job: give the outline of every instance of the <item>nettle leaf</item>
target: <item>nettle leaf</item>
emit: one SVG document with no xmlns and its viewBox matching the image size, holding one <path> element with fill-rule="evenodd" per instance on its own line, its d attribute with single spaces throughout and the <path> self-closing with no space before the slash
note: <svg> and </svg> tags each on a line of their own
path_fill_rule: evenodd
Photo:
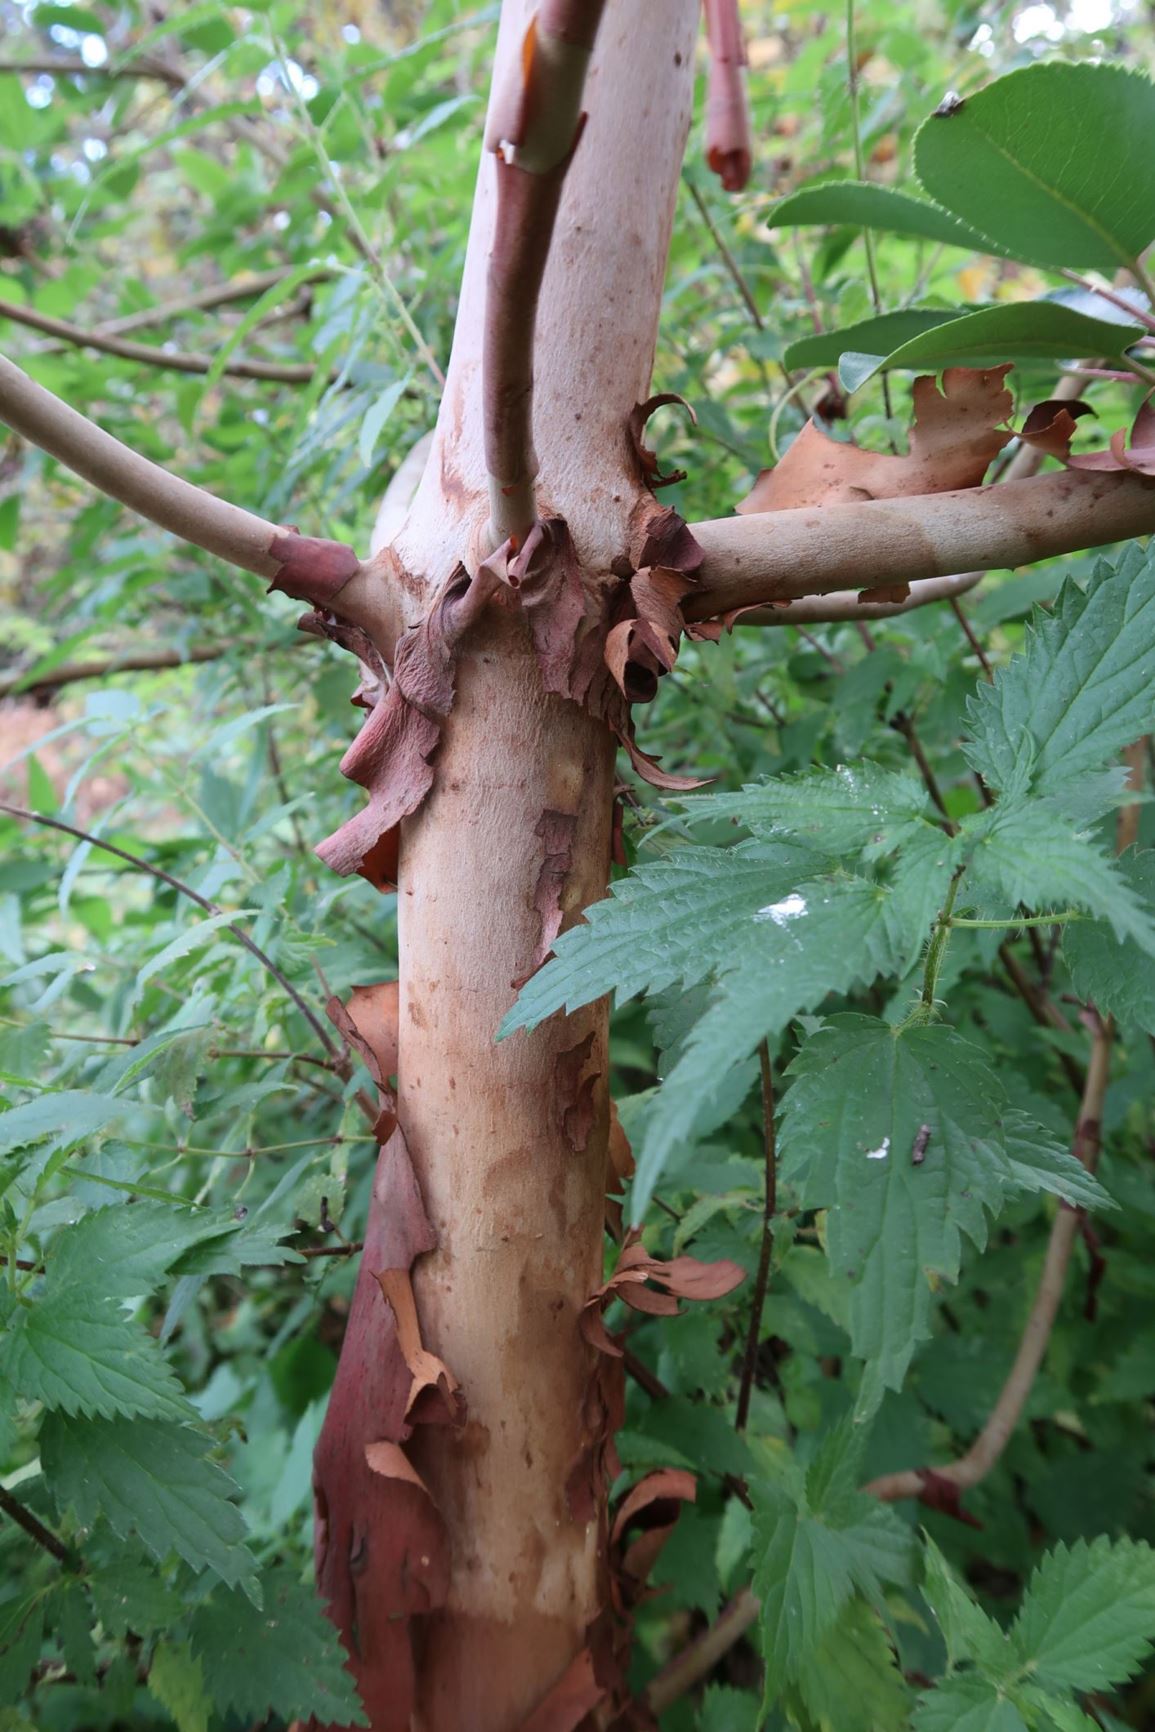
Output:
<svg viewBox="0 0 1155 1732">
<path fill-rule="evenodd" d="M 666 861 L 638 867 L 614 887 L 610 896 L 587 909 L 586 923 L 561 935 L 554 943 L 554 957 L 527 984 L 499 1030 L 500 1039 L 520 1028 L 532 1028 L 559 1009 L 572 1011 L 613 990 L 619 1004 L 643 991 L 655 993 L 680 981 L 685 987 L 699 981 L 743 943 L 759 910 L 790 894 L 820 864 L 801 849 L 750 842 L 731 849 L 683 847 Z"/>
<path fill-rule="evenodd" d="M 1155 1638 L 1155 1550 L 1141 1541 L 1099 1538 L 1089 1543 L 1081 1539 L 1070 1547 L 1060 1544 L 1047 1554 L 1032 1576 L 1024 1603 L 1009 1639 L 1021 1662 L 1045 1684 L 1090 1691 L 1122 1682 L 1139 1670 Z"/>
<path fill-rule="evenodd" d="M 324 1725 L 362 1726 L 368 1723 L 335 1628 L 326 1618 L 314 1589 L 297 1581 L 283 1566 L 263 1576 L 263 1610 L 240 1593 L 219 1591 L 193 1615 L 192 1646 L 205 1665 L 213 1700 L 222 1712 L 230 1711 L 250 1721 L 275 1713 L 289 1720 L 315 1718 Z"/>
<path fill-rule="evenodd" d="M 687 797 L 682 801 L 690 824 L 713 819 L 730 819 L 741 823 L 756 835 L 768 839 L 788 838 L 843 861 L 848 853 L 869 851 L 871 857 L 881 857 L 924 828 L 931 828 L 941 838 L 941 829 L 927 822 L 928 799 L 924 786 L 915 776 L 889 770 L 868 761 L 858 765 L 815 770 L 801 775 L 776 777 L 744 787 L 739 793 L 719 793 Z"/>
<path fill-rule="evenodd" d="M 921 1590 L 937 1621 L 947 1649 L 948 1668 L 952 1670 L 962 1662 L 974 1663 L 987 1677 L 998 1680 L 1014 1668 L 1015 1657 L 1006 1635 L 999 1625 L 985 1613 L 951 1569 L 935 1542 L 924 1533 L 924 1575 Z"/>
<path fill-rule="evenodd" d="M 980 1677 L 965 1675 L 947 1680 L 919 1698 L 912 1721 L 913 1732 L 1028 1732 L 1027 1725 L 1015 1705 L 1004 1696 L 997 1686 Z"/>
<path fill-rule="evenodd" d="M 908 1583 L 914 1535 L 893 1510 L 849 1486 L 860 1477 L 865 1436 L 863 1429 L 845 1423 L 827 1437 L 821 1454 L 804 1480 L 795 1470 L 780 1484 L 759 1483 L 751 1487 L 754 1503 L 754 1589 L 759 1598 L 761 1643 L 766 1668 L 764 1709 L 813 1662 L 816 1651 L 855 1592 L 880 1599 L 885 1583 Z"/>
<path fill-rule="evenodd" d="M 1025 1191 L 1047 1190 L 1072 1206 L 1090 1209 L 1114 1208 L 1119 1206 L 1095 1177 L 1070 1150 L 1056 1143 L 1046 1128 L 1015 1108 L 1003 1113 L 1004 1146 L 1009 1166 L 1020 1188 Z"/>
<path fill-rule="evenodd" d="M 208 1732 L 212 1708 L 211 1699 L 206 1690 L 203 1665 L 199 1658 L 193 1655 L 188 1644 L 162 1640 L 156 1645 L 148 1674 L 148 1689 L 171 1717 L 179 1732 Z"/>
<path fill-rule="evenodd" d="M 1069 581 L 1064 585 L 1051 616 L 1036 615 L 1023 650 L 988 684 L 982 684 L 968 702 L 969 743 L 964 748 L 968 761 L 995 789 L 1009 788 L 1018 773 L 1026 775 L 1031 793 L 1061 801 L 1077 790 L 1081 779 L 1111 763 L 1122 749 L 1149 730 L 1155 717 L 1155 689 L 1149 675 L 1155 648 L 1155 555 L 1132 543 L 1113 566 L 1100 560 L 1085 592 Z"/>
<path fill-rule="evenodd" d="M 1155 955 L 1155 919 L 1113 860 L 1048 801 L 1010 801 L 963 820 L 958 841 L 969 852 L 967 885 L 986 891 L 1015 910 L 1020 904 L 1036 912 L 1064 912 L 1074 907 L 1104 919 L 1119 940 L 1131 940 L 1149 955 Z"/>
<path fill-rule="evenodd" d="M 75 1224 L 62 1229 L 52 1238 L 46 1261 L 49 1288 L 54 1291 L 82 1287 L 90 1294 L 126 1298 L 152 1292 L 185 1249 L 204 1237 L 221 1232 L 220 1218 L 214 1211 L 188 1208 L 175 1199 L 172 1205 L 144 1198 L 92 1210 Z"/>
<path fill-rule="evenodd" d="M 1135 947 L 1117 938 L 1108 920 L 1073 923 L 1064 930 L 1063 952 L 1077 994 L 1126 1025 L 1134 1025 L 1149 1034 L 1155 1034 L 1155 970 L 1135 952 Z M 1129 852 L 1119 859 L 1116 869 L 1128 892 L 1138 900 L 1150 919 L 1155 919 L 1155 851 Z"/>
<path fill-rule="evenodd" d="M 158 1562 L 175 1552 L 196 1570 L 209 1569 L 231 1586 L 251 1581 L 255 1565 L 245 1545 L 246 1523 L 233 1501 L 239 1489 L 209 1457 L 212 1439 L 185 1425 L 147 1421 L 110 1420 L 86 1422 L 57 1413 L 47 1417 L 41 1435 L 41 1459 L 46 1478 L 58 1508 L 72 1507 L 81 1523 L 89 1527 L 101 1516 L 123 1541 L 135 1535 Z"/>
<path fill-rule="evenodd" d="M 987 253 L 1004 251 L 997 244 L 938 205 L 892 188 L 868 182 L 850 180 L 827 182 L 804 188 L 781 201 L 766 214 L 766 223 L 772 228 L 815 224 L 860 226 Z"/>
<path fill-rule="evenodd" d="M 182 1419 L 193 1412 L 159 1346 L 145 1328 L 124 1316 L 112 1302 L 78 1288 L 70 1288 L 14 1308 L 5 1334 L 0 1340 L 0 1361 L 6 1378 L 20 1395 L 71 1415 L 81 1414 L 108 1417 L 118 1415 Z"/>
<path fill-rule="evenodd" d="M 745 1060 L 763 1038 L 776 1034 L 798 1013 L 816 1008 L 831 991 L 848 989 L 894 967 L 898 960 L 894 931 L 888 917 L 888 890 L 865 879 L 829 879 L 802 885 L 747 917 L 746 929 L 733 947 L 734 959 L 719 978 L 706 1011 L 685 1040 L 682 1052 L 648 1111 L 631 1194 L 632 1220 L 640 1221 L 671 1154 L 723 1086 L 734 1067 Z"/>
<path fill-rule="evenodd" d="M 50 1138 L 57 1140 L 62 1145 L 71 1145 L 103 1130 L 118 1117 L 133 1109 L 134 1102 L 75 1090 L 63 1090 L 45 1095 L 0 1114 L 0 1154 L 5 1154 Z"/>
<path fill-rule="evenodd" d="M 924 188 L 939 204 L 1000 242 L 1013 256 L 1034 264 L 1057 267 L 1095 267 L 1108 272 L 1131 265 L 1155 238 L 1155 179 L 1149 170 L 1155 151 L 1155 87 L 1147 77 L 1112 64 L 1049 62 L 1014 71 L 962 101 L 946 104 L 920 127 L 914 145 L 915 170 Z"/>
<path fill-rule="evenodd" d="M 987 1211 L 995 1215 L 1008 1197 L 1023 1189 L 1071 1188 L 1076 1177 L 1053 1159 L 1012 1163 L 1005 1146 L 1006 1094 L 980 1051 L 942 1024 L 892 1027 L 867 1016 L 834 1016 L 808 1040 L 791 1067 L 779 1138 L 781 1177 L 799 1185 L 805 1208 L 828 1208 L 827 1249 L 833 1268 L 851 1282 L 850 1327 L 853 1352 L 868 1362 L 859 1397 L 864 1407 L 874 1407 L 886 1388 L 899 1389 L 916 1347 L 930 1332 L 931 1279 L 957 1280 L 963 1233 L 981 1250 L 987 1238 Z M 913 1161 L 916 1140 L 924 1144 L 920 1163 Z"/>
<path fill-rule="evenodd" d="M 878 1615 L 863 1600 L 852 1600 L 843 1610 L 801 1670 L 797 1689 L 808 1715 L 820 1732 L 898 1732 L 907 1726 L 912 1697 L 900 1670 L 895 1652 Z"/>
</svg>

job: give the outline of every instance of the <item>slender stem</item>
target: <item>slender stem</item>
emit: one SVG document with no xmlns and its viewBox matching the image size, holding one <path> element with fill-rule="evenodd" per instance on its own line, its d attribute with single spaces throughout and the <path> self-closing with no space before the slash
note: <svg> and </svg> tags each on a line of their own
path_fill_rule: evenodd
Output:
<svg viewBox="0 0 1155 1732">
<path fill-rule="evenodd" d="M 652 1712 L 660 1713 L 687 1694 L 698 1684 L 708 1677 L 725 1655 L 742 1637 L 758 1617 L 759 1601 L 748 1587 L 741 1591 L 726 1607 L 715 1622 L 663 1668 L 650 1683 L 645 1693 L 645 1702 Z"/>
<path fill-rule="evenodd" d="M 691 176 L 684 172 L 683 181 L 753 324 L 760 331 L 765 331 L 767 327 L 759 311 L 751 290 L 729 246 L 714 221 L 707 204 Z"/>
<path fill-rule="evenodd" d="M 193 313 L 210 310 L 242 300 L 258 298 L 296 271 L 296 267 L 287 265 L 198 291 L 180 299 L 164 302 L 112 320 L 102 320 L 96 328 L 102 336 L 119 336 L 131 331 L 179 320 Z M 319 264 L 300 278 L 299 286 L 303 288 L 315 282 L 331 280 L 336 273 L 332 266 Z"/>
<path fill-rule="evenodd" d="M 0 800 L 0 812 L 21 821 L 33 823 L 70 835 L 120 859 L 167 885 L 196 904 L 206 912 L 215 916 L 225 912 L 217 904 L 202 896 L 190 886 L 141 858 L 88 832 L 54 818 Z M 337 1056 L 338 1049 L 320 1019 L 269 956 L 236 924 L 228 922 L 222 927 L 238 940 L 265 968 L 291 999 L 314 1031 L 330 1056 Z"/>
<path fill-rule="evenodd" d="M 957 828 L 949 816 L 944 797 L 913 720 L 905 712 L 901 712 L 891 720 L 891 726 L 906 742 L 933 803 L 945 819 L 943 826 L 949 834 L 954 835 Z"/>
<path fill-rule="evenodd" d="M 79 1559 L 70 1547 L 48 1528 L 18 1499 L 0 1484 L 0 1509 L 43 1549 L 49 1553 L 69 1571 L 79 1573 L 83 1567 Z"/>
<path fill-rule="evenodd" d="M 866 180 L 864 156 L 861 137 L 859 83 L 856 40 L 855 0 L 847 0 L 846 11 L 847 56 L 848 60 L 848 87 L 850 99 L 852 134 L 856 177 L 860 182 Z M 872 232 L 868 227 L 863 227 L 862 232 L 872 303 L 876 314 L 882 314 L 882 302 Z M 889 420 L 893 416 L 893 410 L 888 377 L 883 371 L 881 380 L 885 411 Z"/>
<path fill-rule="evenodd" d="M 355 1144 L 374 1141 L 371 1136 L 360 1137 L 338 1134 L 294 1140 L 270 1145 L 248 1146 L 239 1150 L 229 1150 L 206 1146 L 197 1146 L 180 1143 L 167 1145 L 129 1139 L 120 1139 L 126 1147 L 162 1154 L 172 1154 L 182 1158 L 209 1158 L 231 1160 L 249 1160 L 265 1155 L 285 1153 L 301 1148 Z"/>
<path fill-rule="evenodd" d="M 854 589 L 800 598 L 766 608 L 756 608 L 742 615 L 740 622 L 743 626 L 755 625 L 773 627 L 788 625 L 832 623 L 843 621 L 871 621 L 898 616 L 946 599 L 956 607 L 956 598 L 977 587 L 985 575 L 982 570 L 954 575 L 917 580 L 910 585 L 910 593 L 904 600 L 897 602 L 864 601 L 860 590 Z"/>
<path fill-rule="evenodd" d="M 774 1080 L 768 1041 L 764 1038 L 759 1044 L 764 1163 L 764 1193 L 762 1230 L 759 1260 L 754 1287 L 735 1418 L 735 1428 L 740 1432 L 746 1428 L 754 1383 L 763 1312 L 769 1279 L 773 1241 L 773 1220 L 776 1208 L 776 1136 Z"/>
<path fill-rule="evenodd" d="M 959 867 L 952 876 L 944 904 L 932 930 L 925 957 L 922 987 L 919 1002 L 911 1016 L 918 1020 L 927 1020 L 937 1015 L 936 990 L 949 943 L 952 924 L 951 916 L 963 870 Z"/>
<path fill-rule="evenodd" d="M 987 680 L 993 683 L 994 673 L 981 641 L 973 629 L 958 599 L 957 591 L 949 597 L 949 603 L 969 645 L 979 661 Z M 974 574 L 981 578 L 981 574 Z"/>
<path fill-rule="evenodd" d="M 163 82 L 175 89 L 182 89 L 186 81 L 184 75 L 157 59 L 146 57 L 133 61 L 110 63 L 100 67 L 90 67 L 80 56 L 58 56 L 24 59 L 0 59 L 0 74 L 43 76 L 81 76 L 92 79 L 147 78 Z"/>
<path fill-rule="evenodd" d="M 1041 1277 L 1014 1362 L 989 1417 L 971 1448 L 955 1462 L 933 1472 L 934 1480 L 945 1480 L 959 1491 L 975 1486 L 998 1462 L 1020 1418 L 1044 1358 L 1063 1293 L 1069 1261 L 1083 1212 L 1062 1204 L 1053 1224 Z M 1092 1048 L 1071 1152 L 1093 1173 L 1100 1153 L 1102 1111 L 1109 1074 L 1113 1025 L 1088 1012 L 1092 1033 Z M 928 1491 L 926 1470 L 907 1470 L 878 1477 L 864 1489 L 883 1501 L 922 1496 Z"/>
<path fill-rule="evenodd" d="M 105 678 L 118 672 L 159 671 L 187 665 L 208 663 L 221 658 L 238 647 L 235 642 L 227 646 L 206 645 L 190 647 L 187 651 L 169 650 L 126 652 L 84 662 L 79 661 L 60 664 L 38 677 L 33 670 L 17 671 L 0 675 L 0 696 L 49 693 L 69 683 Z"/>
<path fill-rule="evenodd" d="M 174 351 L 136 342 L 95 329 L 86 329 L 71 322 L 41 313 L 31 308 L 0 299 L 0 318 L 23 325 L 76 347 L 90 349 L 165 370 L 200 375 L 208 375 L 214 364 L 213 356 L 204 353 Z M 276 382 L 301 384 L 311 382 L 316 372 L 312 364 L 282 363 L 240 359 L 224 363 L 223 373 L 236 377 Z"/>
<path fill-rule="evenodd" d="M 264 578 L 275 578 L 283 562 L 269 550 L 284 530 L 179 478 L 130 449 L 30 379 L 8 359 L 0 355 L 0 418 L 18 433 L 48 452 L 109 496 L 176 535 Z"/>
<path fill-rule="evenodd" d="M 1110 288 L 1099 285 L 1077 271 L 1069 268 L 1058 268 L 1058 274 L 1093 295 L 1103 299 L 1125 313 L 1136 322 L 1155 332 L 1155 313 L 1149 310 L 1136 307 L 1124 296 Z"/>
<path fill-rule="evenodd" d="M 1018 916 L 1003 920 L 952 916 L 947 923 L 952 927 L 985 930 L 1015 930 L 1055 926 L 1090 918 L 1080 911 L 1070 910 L 1062 913 L 1051 913 L 1035 916 Z"/>
</svg>

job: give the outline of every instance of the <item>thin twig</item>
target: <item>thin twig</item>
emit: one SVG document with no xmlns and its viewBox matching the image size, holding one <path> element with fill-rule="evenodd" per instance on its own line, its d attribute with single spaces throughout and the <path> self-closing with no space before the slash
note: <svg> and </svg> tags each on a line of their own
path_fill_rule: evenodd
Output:
<svg viewBox="0 0 1155 1732">
<path fill-rule="evenodd" d="M 934 1500 L 933 1485 L 946 1481 L 956 1494 L 970 1488 L 986 1477 L 1000 1458 L 1020 1418 L 1047 1349 L 1065 1285 L 1066 1273 L 1083 1212 L 1062 1204 L 1053 1224 L 1041 1277 L 1016 1357 L 998 1398 L 980 1434 L 967 1452 L 954 1462 L 933 1470 L 907 1470 L 878 1477 L 864 1489 L 886 1503 L 912 1497 Z M 1092 1049 L 1071 1152 L 1093 1173 L 1100 1153 L 1103 1104 L 1109 1073 L 1113 1025 L 1090 1010 L 1083 1014 L 1092 1034 Z"/>
<path fill-rule="evenodd" d="M 59 76 L 82 76 L 93 79 L 147 78 L 163 82 L 175 89 L 182 89 L 186 81 L 182 74 L 159 59 L 145 56 L 130 62 L 117 61 L 93 68 L 79 56 L 58 56 L 30 59 L 0 59 L 0 75 Z"/>
<path fill-rule="evenodd" d="M 976 587 L 987 574 L 978 571 L 914 581 L 910 586 L 910 594 L 902 601 L 867 601 L 860 590 L 845 590 L 795 599 L 772 607 L 753 609 L 739 616 L 741 625 L 776 626 L 823 623 L 873 621 L 899 616 L 945 599 L 956 605 L 955 599 Z"/>
<path fill-rule="evenodd" d="M 759 1044 L 764 1164 L 764 1197 L 761 1242 L 735 1416 L 735 1427 L 740 1433 L 746 1427 L 754 1381 L 764 1305 L 768 1286 L 773 1242 L 773 1220 L 776 1208 L 776 1141 L 774 1084 L 772 1064 L 767 1040 L 763 1038 Z"/>
<path fill-rule="evenodd" d="M 240 647 L 235 641 L 226 646 L 209 645 L 193 646 L 186 650 L 130 651 L 84 662 L 61 663 L 37 678 L 32 670 L 0 674 L 0 698 L 10 695 L 40 695 L 54 691 L 67 684 L 104 678 L 120 672 L 157 671 L 193 664 L 204 664 L 221 658 Z"/>
<path fill-rule="evenodd" d="M 980 640 L 974 631 L 958 599 L 958 591 L 949 596 L 949 604 L 973 652 L 978 659 L 988 682 L 993 682 L 994 676 L 993 669 Z M 972 574 L 980 581 L 983 574 Z"/>
<path fill-rule="evenodd" d="M 0 1484 L 0 1509 L 40 1546 L 70 1571 L 79 1573 L 82 1568 L 81 1562 L 71 1548 L 46 1526 L 18 1499 Z"/>
<path fill-rule="evenodd" d="M 759 331 L 765 331 L 767 327 L 759 311 L 751 290 L 729 246 L 714 221 L 708 207 L 697 186 L 689 175 L 685 174 L 683 178 L 686 187 L 752 322 Z"/>
<path fill-rule="evenodd" d="M 210 915 L 219 916 L 225 911 L 188 885 L 143 859 L 90 833 L 56 818 L 1 801 L 0 812 L 16 819 L 54 829 L 119 858 L 163 883 L 189 899 Z M 226 922 L 222 927 L 239 941 L 265 968 L 291 999 L 317 1035 L 330 1057 L 338 1057 L 338 1049 L 320 1019 L 269 956 L 236 923 Z"/>
<path fill-rule="evenodd" d="M 177 351 L 139 343 L 95 329 L 86 329 L 71 322 L 41 313 L 31 308 L 0 299 L 0 317 L 35 330 L 73 346 L 92 350 L 165 370 L 206 376 L 214 367 L 214 358 L 206 353 Z M 306 363 L 282 363 L 240 359 L 226 361 L 221 371 L 230 376 L 274 382 L 301 384 L 310 382 L 315 376 L 314 365 Z"/>
<path fill-rule="evenodd" d="M 255 300 L 296 271 L 296 266 L 282 266 L 241 279 L 207 288 L 173 301 L 161 302 L 154 306 L 110 320 L 101 320 L 95 328 L 102 336 L 119 336 L 131 331 L 179 320 L 193 313 L 207 311 L 245 299 Z M 332 266 L 318 265 L 298 280 L 301 287 L 320 281 L 330 280 L 336 274 Z"/>
<path fill-rule="evenodd" d="M 736 1644 L 755 1621 L 759 1611 L 759 1601 L 749 1588 L 741 1591 L 726 1607 L 715 1622 L 663 1668 L 650 1683 L 645 1693 L 646 1706 L 654 1713 L 660 1713 L 687 1694 L 698 1684 L 708 1677 L 728 1651 Z"/>
</svg>

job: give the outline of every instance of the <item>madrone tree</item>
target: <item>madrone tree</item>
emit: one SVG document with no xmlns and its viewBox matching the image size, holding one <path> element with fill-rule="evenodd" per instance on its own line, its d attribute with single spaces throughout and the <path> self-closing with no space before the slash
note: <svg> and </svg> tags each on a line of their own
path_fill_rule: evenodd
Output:
<svg viewBox="0 0 1155 1732">
<path fill-rule="evenodd" d="M 1013 255 L 1016 223 L 1028 260 L 1103 273 L 1098 311 L 1054 303 L 905 318 L 822 339 L 794 365 L 842 366 L 847 386 L 883 367 L 921 369 L 908 454 L 859 451 L 810 424 L 732 517 L 688 523 L 659 499 L 665 476 L 647 441 L 656 335 L 697 60 L 699 0 L 504 0 L 456 331 L 437 424 L 414 489 L 408 467 L 386 498 L 371 547 L 358 550 L 262 519 L 155 466 L 3 361 L 0 412 L 9 427 L 136 512 L 307 605 L 301 626 L 357 658 L 364 721 L 340 769 L 366 791 L 363 809 L 316 849 L 327 868 L 399 891 L 400 980 L 329 1004 L 330 1018 L 377 1088 L 364 1102 L 381 1147 L 358 1281 L 314 1470 L 317 1586 L 342 1635 L 373 1732 L 563 1732 L 579 1726 L 642 1724 L 679 1686 L 631 1701 L 627 1680 L 630 1608 L 691 1476 L 670 1467 L 641 1482 L 611 1517 L 607 1499 L 622 1408 L 622 1343 L 600 1320 L 616 1296 L 652 1312 L 731 1291 L 743 1274 L 732 1262 L 650 1258 L 614 1206 L 631 1162 L 609 1099 L 606 985 L 631 980 L 629 925 L 616 978 L 582 936 L 616 929 L 581 919 L 605 897 L 616 849 L 615 760 L 623 747 L 640 774 L 674 797 L 685 788 L 644 750 L 644 708 L 690 636 L 846 619 L 862 623 L 962 595 L 981 572 L 1140 536 L 1155 527 L 1152 449 L 1146 422 L 1090 462 L 1070 457 L 1076 412 L 1064 387 L 1023 425 L 1010 472 L 982 484 L 1012 437 L 1006 363 L 1025 352 L 1134 366 L 1155 321 L 1125 278 L 1155 234 L 1150 85 L 1128 73 L 1103 95 L 1095 68 L 1031 68 L 983 96 L 949 100 L 927 122 L 918 165 L 934 204 L 847 181 L 799 194 L 780 221 L 886 226 Z M 910 1050 L 934 1027 L 936 972 L 969 858 L 957 827 L 904 818 L 926 845 L 919 910 L 904 906 L 912 957 L 932 935 Z M 736 8 L 716 0 L 706 6 L 711 51 L 708 157 L 728 190 L 744 185 L 751 159 Z M 894 1132 L 865 1153 L 933 1174 L 952 1138 L 947 1107 L 912 1080 Z M 838 982 L 803 943 L 781 961 L 781 1002 L 728 1012 L 748 1051 Z M 1115 190 L 1096 188 L 1031 132 L 1041 102 L 1077 140 L 1109 122 L 1124 157 Z M 1103 910 L 1081 867 L 1039 894 L 1004 868 L 1005 925 L 1019 908 Z M 771 936 L 811 913 L 790 868 L 768 855 L 756 914 Z M 770 835 L 815 833 L 824 812 L 858 807 L 819 782 L 767 809 Z M 951 1508 L 971 1469 L 932 1473 L 915 1463 L 878 1497 L 920 1496 Z M 988 789 L 1006 790 L 1038 691 L 976 765 Z M 1089 1155 L 1111 1033 L 1103 1007 L 1087 1080 L 1077 1154 Z M 632 1205 L 639 1218 L 679 1128 L 648 1128 Z M 1109 752 L 1144 732 L 1146 711 L 1112 677 Z M 1017 1171 L 1085 1203 L 1073 1165 L 1020 1152 Z M 790 1568 L 773 1563 L 774 1525 L 756 1593 L 789 1626 Z M 994 1430 L 976 1449 L 998 1452 L 1042 1352 L 1032 1346 Z M 1141 560 L 1101 582 L 1149 612 Z M 1045 1304 L 1056 1304 L 1077 1215 L 1070 1209 Z M 811 1073 L 802 1068 L 792 1135 L 821 1139 L 822 1112 L 798 1129 Z M 758 1611 L 748 1591 L 715 1641 L 717 1653 Z M 1077 103 L 1037 74 L 1092 73 Z M 767 1665 L 789 1678 L 791 1637 L 770 1635 Z M 696 1090 L 726 1067 L 703 1037 Z M 854 1030 L 831 1033 L 827 1062 L 849 1064 Z M 889 792 L 870 784 L 866 823 L 884 823 Z M 620 1246 L 608 1284 L 602 1262 L 606 1222 Z M 847 955 L 858 941 L 849 904 L 839 913 Z M 832 1491 L 809 1487 L 816 1520 Z M 752 1343 L 766 1287 L 759 1269 Z M 846 831 L 847 858 L 868 839 Z"/>
</svg>

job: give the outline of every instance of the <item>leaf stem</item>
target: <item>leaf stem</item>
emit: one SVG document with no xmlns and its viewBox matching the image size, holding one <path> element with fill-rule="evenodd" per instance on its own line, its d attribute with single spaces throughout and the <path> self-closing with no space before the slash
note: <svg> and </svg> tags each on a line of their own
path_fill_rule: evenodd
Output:
<svg viewBox="0 0 1155 1732">
<path fill-rule="evenodd" d="M 743 1361 L 734 1428 L 741 1433 L 746 1427 L 754 1381 L 763 1312 L 769 1279 L 773 1239 L 773 1220 L 776 1208 L 776 1143 L 774 1082 L 771 1058 L 767 1039 L 763 1038 L 758 1047 L 760 1065 L 764 1161 L 764 1191 L 761 1245 Z"/>
<path fill-rule="evenodd" d="M 19 1526 L 36 1543 L 60 1562 L 64 1568 L 74 1573 L 80 1573 L 83 1569 L 83 1564 L 75 1552 L 32 1513 L 25 1504 L 0 1485 L 0 1510 Z"/>
<path fill-rule="evenodd" d="M 1061 913 L 1051 913 L 1034 916 L 1022 916 L 1006 920 L 974 918 L 951 916 L 947 924 L 953 928 L 988 930 L 1017 930 L 1061 925 L 1090 918 L 1080 911 L 1070 910 Z"/>
</svg>

